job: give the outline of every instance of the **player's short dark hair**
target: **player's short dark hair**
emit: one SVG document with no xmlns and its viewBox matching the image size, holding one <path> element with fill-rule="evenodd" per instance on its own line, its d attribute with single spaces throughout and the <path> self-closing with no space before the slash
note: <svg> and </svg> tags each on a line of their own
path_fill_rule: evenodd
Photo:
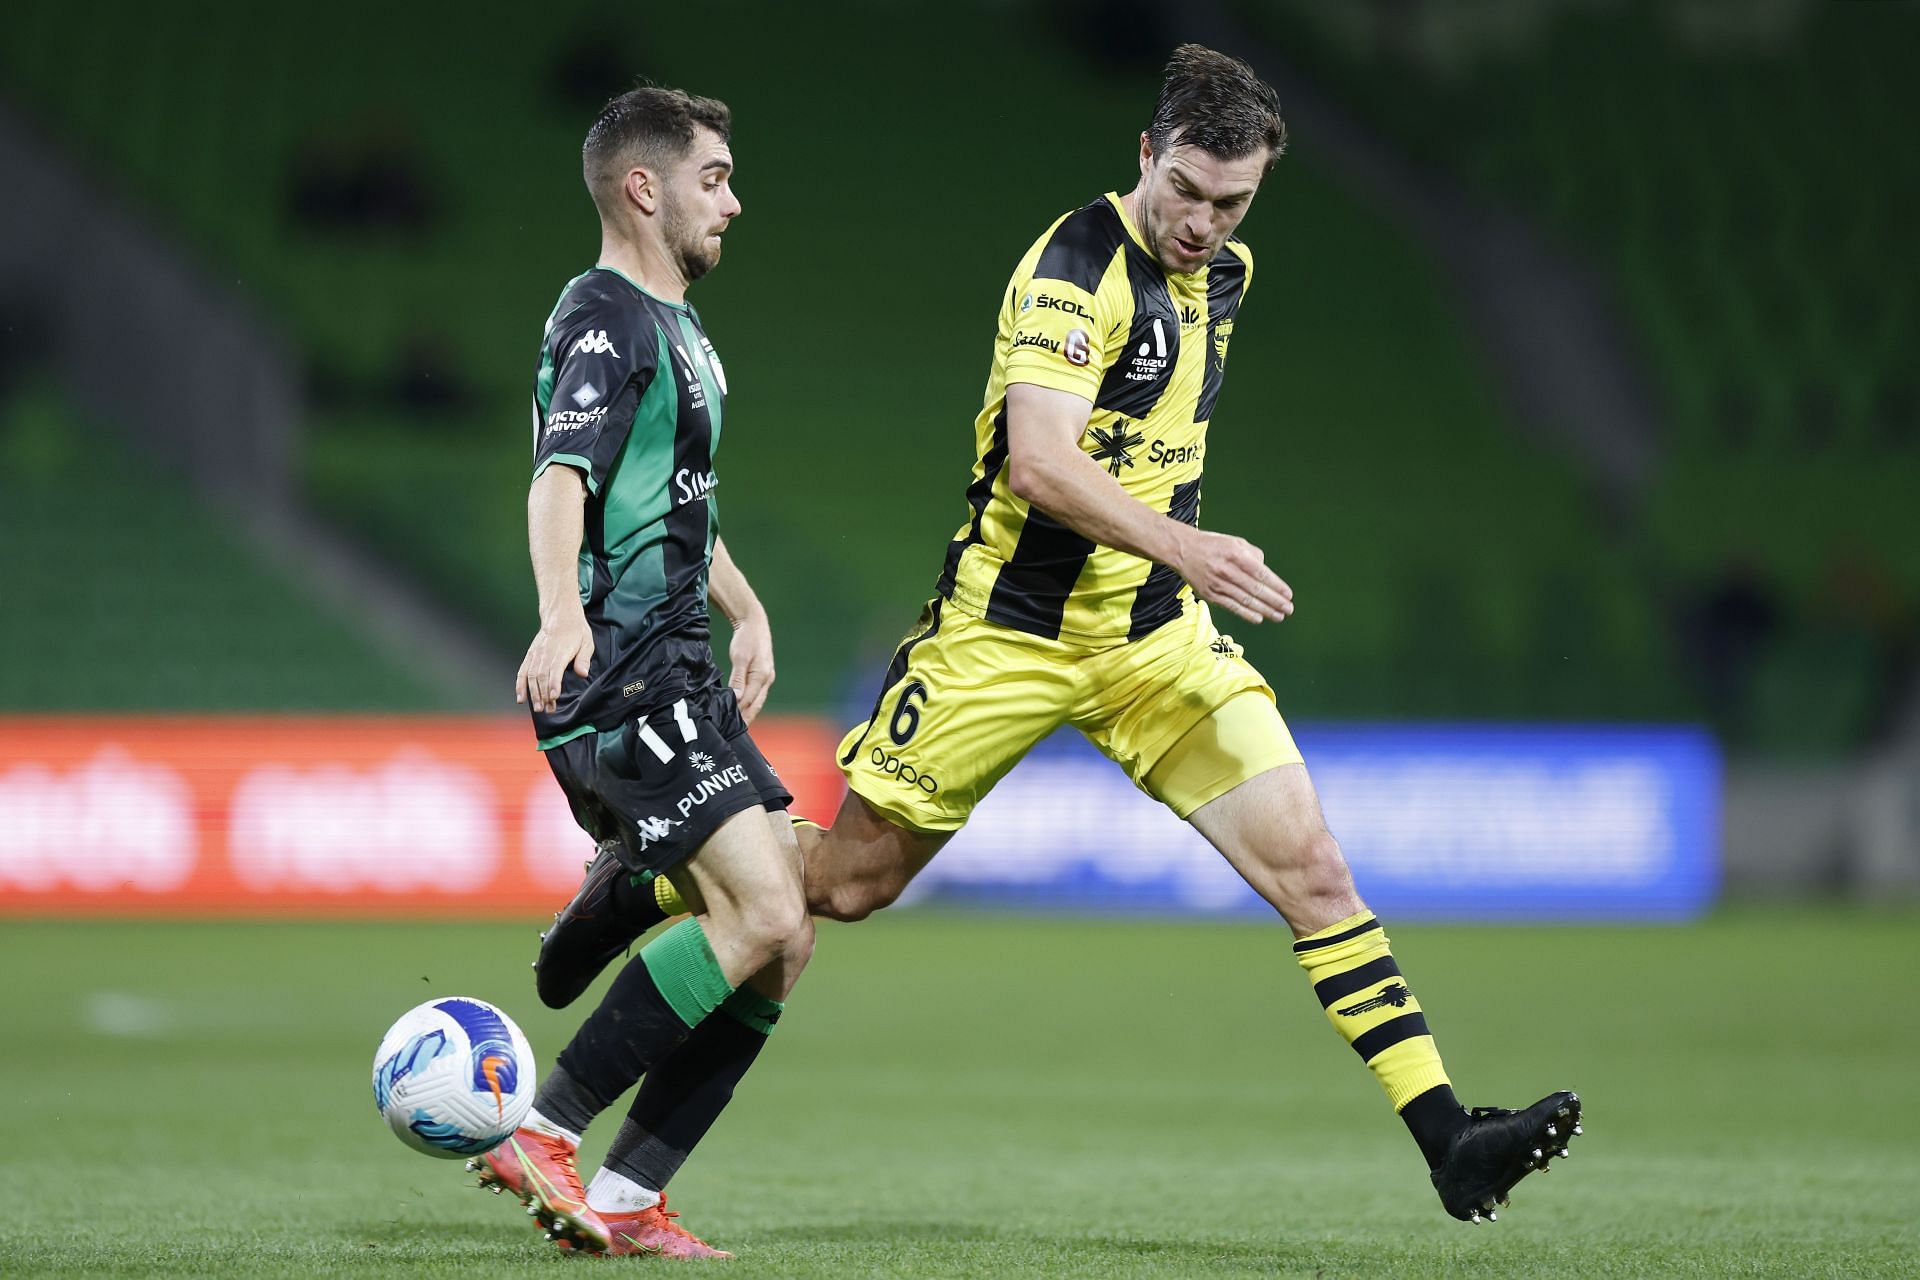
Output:
<svg viewBox="0 0 1920 1280">
<path fill-rule="evenodd" d="M 1265 147 L 1268 173 L 1284 152 L 1288 134 L 1276 93 L 1244 61 L 1190 42 L 1177 47 L 1170 60 L 1147 135 L 1154 154 L 1162 154 L 1175 143 L 1196 146 L 1220 159 L 1239 159 Z"/>
<path fill-rule="evenodd" d="M 634 166 L 666 166 L 683 157 L 693 145 L 698 127 L 710 129 L 723 141 L 730 140 L 731 114 L 725 103 L 676 89 L 644 84 L 615 97 L 602 108 L 589 130 L 582 148 L 583 177 L 598 206 L 607 208 L 603 194 L 610 199 L 627 172 Z"/>
</svg>

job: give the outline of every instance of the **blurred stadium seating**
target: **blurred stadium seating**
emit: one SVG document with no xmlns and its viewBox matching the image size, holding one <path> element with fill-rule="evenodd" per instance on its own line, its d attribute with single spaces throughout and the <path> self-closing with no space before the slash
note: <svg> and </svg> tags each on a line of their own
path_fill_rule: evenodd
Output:
<svg viewBox="0 0 1920 1280">
<path fill-rule="evenodd" d="M 0 631 L 0 706 L 12 711 L 117 711 L 265 709 L 430 708 L 442 705 L 441 695 L 370 648 L 355 632 L 312 601 L 298 583 L 272 571 L 249 550 L 231 522 L 197 502 L 185 484 L 114 440 L 113 431 L 75 411 L 56 391 L 29 385 L 0 400 L 0 597 L 6 616 Z"/>
<path fill-rule="evenodd" d="M 735 373 L 724 509 L 730 539 L 775 614 L 787 707 L 826 708 L 859 687 L 924 596 L 955 525 L 998 287 L 1022 248 L 1062 208 L 1127 182 L 1143 92 L 1164 49 L 1148 49 L 1124 77 L 1000 6 L 965 7 L 945 36 L 954 57 L 926 62 L 924 30 L 876 21 L 864 27 L 865 75 L 817 78 L 803 110 L 790 99 L 794 66 L 823 65 L 841 34 L 775 13 L 730 33 L 725 59 L 706 57 L 697 14 L 626 17 L 575 4 L 530 29 L 360 7 L 384 39 L 367 44 L 354 20 L 296 33 L 256 12 L 211 23 L 179 11 L 76 30 L 51 6 L 23 12 L 4 64 L 10 98 L 112 176 L 112 186 L 189 241 L 208 268 L 261 295 L 306 350 L 312 399 L 304 472 L 309 495 L 514 649 L 530 621 L 522 523 L 525 391 L 539 322 L 560 284 L 592 255 L 594 226 L 575 174 L 578 139 L 596 104 L 638 72 L 717 93 L 734 104 L 745 216 L 722 269 L 695 294 Z M 1247 226 L 1260 272 L 1222 412 L 1205 518 L 1264 542 L 1304 603 L 1284 632 L 1247 637 L 1297 715 L 1685 717 L 1692 711 L 1655 603 L 1590 506 L 1579 474 L 1513 433 L 1428 264 L 1330 178 L 1301 138 Z M 52 40 L 85 43 L 82 79 L 20 52 Z M 1023 87 L 1018 116 L 976 72 L 983 64 Z"/>
<path fill-rule="evenodd" d="M 31 3 L 16 13 L 0 64 L 6 98 L 100 169 L 105 186 L 184 239 L 209 271 L 262 298 L 305 352 L 311 401 L 301 473 L 309 498 L 482 628 L 502 651 L 518 650 L 530 620 L 522 515 L 525 396 L 540 316 L 595 244 L 573 157 L 595 105 L 640 72 L 731 101 L 746 213 L 721 270 L 694 295 L 734 373 L 724 508 L 728 536 L 776 617 L 788 710 L 857 703 L 877 657 L 915 613 L 955 524 L 997 289 L 1020 249 L 1061 208 L 1128 180 L 1130 139 L 1164 41 L 1157 32 L 1086 54 L 1085 30 L 986 4 L 950 6 L 939 61 L 925 58 L 930 30 L 855 7 L 863 73 L 829 76 L 848 28 L 753 5 L 717 55 L 703 14 L 553 5 L 538 24 L 467 22 L 361 3 L 312 30 L 256 10 L 143 12 L 141 22 L 73 25 L 59 7 Z M 1578 6 L 1528 25 L 1526 51 L 1417 76 L 1383 53 L 1387 8 L 1357 6 L 1337 23 L 1312 6 L 1243 3 L 1241 15 L 1399 144 L 1490 194 L 1529 210 L 1613 279 L 1672 412 L 1657 478 L 1624 529 L 1607 519 L 1577 466 L 1516 429 L 1430 262 L 1330 176 L 1311 136 L 1299 137 L 1246 226 L 1260 269 L 1217 430 L 1204 518 L 1260 541 L 1301 594 L 1299 618 L 1244 638 L 1297 717 L 1696 719 L 1707 715 L 1734 745 L 1821 755 L 1864 741 L 1911 646 L 1920 557 L 1903 482 L 1916 456 L 1912 255 L 1881 255 L 1911 215 L 1916 162 L 1859 119 L 1913 99 L 1899 40 L 1859 17 L 1807 16 L 1813 58 L 1769 47 L 1702 53 L 1633 5 Z M 372 703 L 372 686 L 349 675 L 334 702 Z M 156 701 L 200 705 L 189 685 Z"/>
<path fill-rule="evenodd" d="M 1235 7 L 1367 120 L 1432 166 L 1531 214 L 1611 279 L 1663 397 L 1669 434 L 1633 535 L 1639 558 L 1695 650 L 1696 685 L 1734 742 L 1774 754 L 1831 753 L 1862 742 L 1876 727 L 1914 651 L 1920 600 L 1920 509 L 1912 496 L 1920 465 L 1920 261 L 1900 243 L 1920 218 L 1920 157 L 1889 125 L 1920 113 L 1920 13 L 1910 4 L 1695 5 L 1498 3 L 1455 7 L 1325 6 L 1248 1 Z"/>
</svg>

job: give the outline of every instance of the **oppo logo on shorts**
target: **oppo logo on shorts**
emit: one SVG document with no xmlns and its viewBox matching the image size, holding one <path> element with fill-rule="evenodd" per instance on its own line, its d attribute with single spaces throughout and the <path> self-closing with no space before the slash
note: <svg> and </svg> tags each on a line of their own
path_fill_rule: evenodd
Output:
<svg viewBox="0 0 1920 1280">
<path fill-rule="evenodd" d="M 930 776 L 919 771 L 909 763 L 875 745 L 870 752 L 870 763 L 882 773 L 897 777 L 901 781 L 930 795 L 938 792 L 938 782 Z"/>
</svg>

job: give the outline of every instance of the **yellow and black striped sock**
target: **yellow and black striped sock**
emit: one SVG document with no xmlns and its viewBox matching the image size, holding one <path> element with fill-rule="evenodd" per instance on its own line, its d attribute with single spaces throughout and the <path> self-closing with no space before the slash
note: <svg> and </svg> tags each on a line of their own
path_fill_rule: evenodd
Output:
<svg viewBox="0 0 1920 1280">
<path fill-rule="evenodd" d="M 1402 1115 L 1431 1165 L 1437 1167 L 1450 1137 L 1465 1120 L 1419 1004 L 1401 974 L 1380 922 L 1365 910 L 1295 942 L 1294 950 L 1334 1028 L 1355 1050 L 1382 1085 L 1395 1111 Z"/>
</svg>

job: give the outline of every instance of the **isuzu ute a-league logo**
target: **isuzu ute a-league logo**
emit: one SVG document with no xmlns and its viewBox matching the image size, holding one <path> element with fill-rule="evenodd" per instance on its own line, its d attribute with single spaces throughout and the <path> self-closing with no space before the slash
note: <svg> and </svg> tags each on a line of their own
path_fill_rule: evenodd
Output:
<svg viewBox="0 0 1920 1280">
<path fill-rule="evenodd" d="M 1410 989 L 1403 983 L 1395 983 L 1385 988 L 1375 996 L 1349 1007 L 1337 1010 L 1341 1016 L 1352 1017 L 1386 1007 L 1403 1008 L 1413 998 Z"/>
<path fill-rule="evenodd" d="M 1151 332 L 1142 331 L 1144 339 L 1134 351 L 1131 357 L 1130 366 L 1124 376 L 1128 381 L 1152 381 L 1163 375 L 1171 364 L 1168 341 L 1162 317 L 1156 316 L 1151 319 Z"/>
</svg>

